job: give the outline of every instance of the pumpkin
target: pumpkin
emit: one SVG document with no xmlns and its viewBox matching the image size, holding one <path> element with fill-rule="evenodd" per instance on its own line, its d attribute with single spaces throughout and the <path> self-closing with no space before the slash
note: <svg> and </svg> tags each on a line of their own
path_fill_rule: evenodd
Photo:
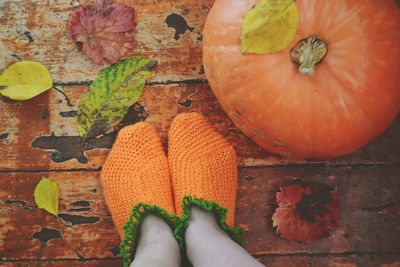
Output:
<svg viewBox="0 0 400 267">
<path fill-rule="evenodd" d="M 324 159 L 348 154 L 362 147 L 384 131 L 396 118 L 400 110 L 400 3 L 396 0 L 336 0 L 332 1 L 310 0 L 297 0 L 296 4 L 300 15 L 300 21 L 296 35 L 287 49 L 276 53 L 260 55 L 252 54 L 241 54 L 240 49 L 241 25 L 246 14 L 257 1 L 253 0 L 216 0 L 208 16 L 203 33 L 203 60 L 206 76 L 214 92 L 226 112 L 240 130 L 265 149 L 289 157 Z"/>
</svg>

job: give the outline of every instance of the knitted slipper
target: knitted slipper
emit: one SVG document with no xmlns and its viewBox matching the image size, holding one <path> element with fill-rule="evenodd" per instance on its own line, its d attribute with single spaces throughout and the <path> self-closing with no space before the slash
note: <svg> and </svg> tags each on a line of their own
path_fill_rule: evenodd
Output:
<svg viewBox="0 0 400 267">
<path fill-rule="evenodd" d="M 237 164 L 236 155 L 234 149 L 224 138 L 214 131 L 205 118 L 200 113 L 185 113 L 177 116 L 174 120 L 169 131 L 169 146 L 168 159 L 170 167 L 175 203 L 175 208 L 178 215 L 182 215 L 182 224 L 176 229 L 176 235 L 180 237 L 181 247 L 185 252 L 184 233 L 187 227 L 188 221 L 191 216 L 190 211 L 192 206 L 196 206 L 215 215 L 217 221 L 222 229 L 229 234 L 231 238 L 239 244 L 243 244 L 243 235 L 240 228 L 233 228 L 236 202 L 237 178 Z"/>
<path fill-rule="evenodd" d="M 120 236 L 123 240 L 120 247 L 124 260 L 124 266 L 129 266 L 133 260 L 138 242 L 138 236 L 141 223 L 147 214 L 152 214 L 158 216 L 168 223 L 174 231 L 180 221 L 175 215 L 168 163 L 160 141 L 153 127 L 146 123 L 138 123 L 134 125 L 126 127 L 121 130 L 113 147 L 103 167 L 101 174 L 101 181 L 103 188 L 106 201 L 116 228 Z"/>
</svg>

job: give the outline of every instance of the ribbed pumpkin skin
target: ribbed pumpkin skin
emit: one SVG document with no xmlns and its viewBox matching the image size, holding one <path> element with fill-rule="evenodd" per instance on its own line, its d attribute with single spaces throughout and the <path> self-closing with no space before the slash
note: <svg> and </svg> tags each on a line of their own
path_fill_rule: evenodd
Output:
<svg viewBox="0 0 400 267">
<path fill-rule="evenodd" d="M 400 4 L 395 0 L 336 0 L 332 1 L 310 0 L 296 0 L 301 20 L 296 37 L 287 50 L 269 55 L 242 55 L 240 51 L 240 31 L 244 16 L 257 0 L 216 0 L 209 14 L 203 33 L 203 60 L 205 72 L 213 90 L 226 112 L 234 122 L 243 132 L 266 150 L 290 157 L 323 159 L 344 155 L 359 149 L 381 133 L 393 122 L 400 110 Z M 311 76 L 301 74 L 298 70 L 298 66 L 291 61 L 290 51 L 300 40 L 311 36 L 318 36 L 328 43 L 328 53 L 324 60 L 315 69 L 316 73 Z"/>
</svg>

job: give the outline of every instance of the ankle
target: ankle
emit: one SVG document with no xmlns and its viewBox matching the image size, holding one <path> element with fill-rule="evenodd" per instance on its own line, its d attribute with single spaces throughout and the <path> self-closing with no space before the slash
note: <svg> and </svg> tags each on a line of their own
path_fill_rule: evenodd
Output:
<svg viewBox="0 0 400 267">
<path fill-rule="evenodd" d="M 162 219 L 154 215 L 149 214 L 145 217 L 140 227 L 140 231 L 139 244 L 142 246 L 151 245 L 155 245 L 159 243 L 177 243 L 173 235 L 172 230 L 168 224 Z"/>
<path fill-rule="evenodd" d="M 154 262 L 161 261 L 165 262 L 162 266 L 171 266 L 170 263 L 175 267 L 180 261 L 180 253 L 178 244 L 173 235 L 172 230 L 166 222 L 160 218 L 154 215 L 147 215 L 140 227 L 139 240 L 134 260 L 135 266 L 161 266 L 156 264 L 141 264 L 137 265 L 135 264 L 148 262 L 150 260 Z"/>
<path fill-rule="evenodd" d="M 227 235 L 220 227 L 217 222 L 215 217 L 212 213 L 205 211 L 200 208 L 196 207 L 192 207 L 191 210 L 191 216 L 186 233 L 190 235 L 197 235 L 202 236 L 205 232 L 214 234 L 223 235 Z"/>
</svg>

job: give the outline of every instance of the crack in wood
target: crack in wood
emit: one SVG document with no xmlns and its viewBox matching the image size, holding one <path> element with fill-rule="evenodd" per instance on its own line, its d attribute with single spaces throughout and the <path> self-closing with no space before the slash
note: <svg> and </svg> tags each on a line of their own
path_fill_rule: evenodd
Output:
<svg viewBox="0 0 400 267">
<path fill-rule="evenodd" d="M 67 210 L 70 212 L 82 212 L 89 211 L 91 210 L 90 203 L 89 201 L 83 200 L 79 200 L 71 203 L 72 206 L 76 206 L 80 208 L 75 208 Z"/>
<path fill-rule="evenodd" d="M 251 182 L 255 180 L 256 178 L 256 177 L 249 175 L 247 176 L 244 177 L 244 178 L 247 182 Z"/>
<path fill-rule="evenodd" d="M 362 207 L 361 210 L 374 212 L 375 211 L 382 211 L 393 206 L 395 203 L 393 201 L 389 201 L 391 202 L 382 205 L 370 207 Z"/>
<path fill-rule="evenodd" d="M 37 263 L 46 262 L 46 263 L 53 262 L 72 262 L 76 263 L 87 262 L 95 262 L 100 261 L 98 262 L 112 261 L 116 261 L 121 260 L 121 258 L 109 257 L 101 258 L 97 258 L 94 257 L 90 258 L 84 258 L 80 259 L 74 258 L 64 258 L 56 259 L 58 258 L 40 259 L 0 259 L 0 262 L 6 263 L 8 262 L 15 263 L 13 262 L 24 263 L 32 263 L 39 262 Z M 114 266 L 122 266 L 120 265 L 111 265 Z M 31 266 L 29 265 L 28 265 L 26 266 Z"/>
<path fill-rule="evenodd" d="M 90 207 L 86 207 L 84 208 L 77 208 L 67 210 L 70 212 L 82 212 L 91 211 L 91 208 Z"/>
<path fill-rule="evenodd" d="M 7 199 L 9 200 L 5 200 L 4 203 L 7 204 L 11 205 L 14 204 L 19 206 L 24 207 L 27 205 L 27 202 L 22 200 L 15 200 Z"/>
<path fill-rule="evenodd" d="M 305 164 L 299 163 L 284 163 L 276 165 L 260 165 L 254 166 L 242 165 L 238 165 L 239 168 L 244 170 L 247 169 L 251 170 L 264 169 L 277 169 L 275 170 L 284 169 L 295 169 L 299 168 L 306 169 L 310 169 L 328 168 L 331 170 L 336 170 L 359 169 L 368 168 L 387 167 L 391 168 L 400 166 L 400 162 L 386 162 L 364 163 L 340 163 L 334 164 L 330 162 L 326 163 L 322 162 L 320 163 L 309 163 Z M 97 172 L 101 171 L 101 168 L 92 169 L 86 168 L 69 168 L 65 169 L 26 169 L 22 170 L 18 169 L 0 170 L 0 174 L 3 173 L 52 173 L 85 172 Z M 94 188 L 91 192 L 96 193 Z"/>
<path fill-rule="evenodd" d="M 396 257 L 396 258 L 400 257 L 400 253 L 382 252 L 353 251 L 345 251 L 347 252 L 327 253 L 281 253 L 283 254 L 275 253 L 266 253 L 268 252 L 260 253 L 251 253 L 254 257 L 258 258 L 263 257 L 272 258 L 287 257 L 291 258 L 298 257 L 321 258 L 329 258 L 336 257 L 340 258 L 353 257 L 371 257 L 375 256 L 382 257 Z M 107 261 L 117 261 L 121 258 L 110 257 L 106 257 L 102 258 L 90 257 L 92 258 L 84 258 L 80 259 L 74 258 L 58 258 L 36 259 L 0 259 L 0 262 L 6 263 L 9 262 L 18 262 L 22 263 L 24 262 L 28 263 L 32 262 L 44 262 L 48 263 L 49 261 L 54 262 L 84 262 Z"/>
<path fill-rule="evenodd" d="M 17 54 L 13 53 L 12 55 L 11 53 L 11 56 L 19 61 L 23 61 L 23 59 Z"/>
<path fill-rule="evenodd" d="M 70 110 L 72 111 L 59 112 L 59 115 L 62 117 L 66 118 L 70 118 L 77 117 L 77 110 Z"/>
<path fill-rule="evenodd" d="M 208 81 L 205 79 L 187 79 L 185 80 L 170 80 L 160 81 L 146 82 L 146 86 L 168 85 L 181 85 L 186 84 L 184 85 L 201 84 L 208 84 Z M 71 86 L 88 86 L 92 84 L 93 83 L 92 79 L 87 81 L 81 81 L 61 82 L 54 82 L 54 86 L 66 86 L 64 87 Z"/>
<path fill-rule="evenodd" d="M 400 256 L 400 254 L 396 252 L 381 252 L 359 251 L 345 251 L 341 252 L 311 253 L 304 252 L 286 253 L 269 253 L 265 251 L 261 251 L 263 252 L 251 253 L 254 256 L 275 257 L 342 257 L 363 256 Z"/>
<path fill-rule="evenodd" d="M 75 201 L 70 204 L 74 206 L 84 207 L 88 207 L 90 206 L 90 202 L 85 200 L 77 200 L 79 201 Z"/>
<path fill-rule="evenodd" d="M 75 253 L 79 259 L 80 260 L 84 260 L 85 259 L 80 253 L 78 248 L 76 251 L 75 249 Z"/>
</svg>

